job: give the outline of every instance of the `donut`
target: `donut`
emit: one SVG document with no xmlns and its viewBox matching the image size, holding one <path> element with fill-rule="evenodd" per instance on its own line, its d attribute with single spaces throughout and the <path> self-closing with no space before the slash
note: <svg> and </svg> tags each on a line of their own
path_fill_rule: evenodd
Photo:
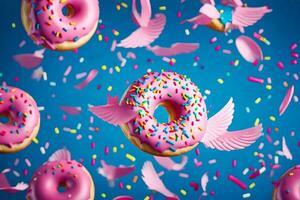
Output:
<svg viewBox="0 0 300 200">
<path fill-rule="evenodd" d="M 29 145 L 36 136 L 39 130 L 40 122 L 40 114 L 36 103 L 30 95 L 24 91 L 18 88 L 7 86 L 0 86 L 0 118 L 6 118 L 6 122 L 0 121 L 0 153 L 11 153 L 19 151 L 23 149 Z"/>
<path fill-rule="evenodd" d="M 55 160 L 51 158 L 35 172 L 29 185 L 26 196 L 26 200 L 68 200 L 66 199 L 75 200 L 93 200 L 95 191 L 94 184 L 91 176 L 85 167 L 81 164 L 67 156 L 67 157 L 56 156 Z M 59 150 L 53 155 L 58 154 L 62 155 L 65 154 L 70 154 L 65 150 Z"/>
<path fill-rule="evenodd" d="M 124 104 L 129 105 L 134 112 L 138 113 L 137 117 L 124 124 L 119 125 L 129 140 L 140 149 L 148 153 L 159 156 L 173 156 L 182 154 L 189 151 L 196 146 L 197 146 L 203 135 L 203 127 L 205 127 L 207 119 L 206 108 L 203 98 L 197 86 L 189 79 L 181 75 L 174 72 L 153 72 L 147 74 L 133 83 L 125 93 L 120 104 Z M 158 123 L 153 114 L 158 106 L 163 106 L 169 114 L 169 123 Z"/>
<path fill-rule="evenodd" d="M 33 40 L 36 44 L 44 46 L 53 50 L 59 50 L 63 51 L 76 49 L 80 47 L 90 40 L 97 28 L 99 15 L 99 4 L 98 0 L 22 0 L 21 15 L 23 25 L 27 33 Z"/>
<path fill-rule="evenodd" d="M 273 192 L 273 200 L 299 200 L 300 198 L 300 190 L 299 192 L 300 184 L 300 165 L 297 165 L 287 171 L 280 179 L 277 183 Z"/>
</svg>

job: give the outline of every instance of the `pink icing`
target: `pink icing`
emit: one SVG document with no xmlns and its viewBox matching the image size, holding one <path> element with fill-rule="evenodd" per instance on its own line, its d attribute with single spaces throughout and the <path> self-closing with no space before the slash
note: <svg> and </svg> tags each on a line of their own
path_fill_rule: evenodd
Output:
<svg viewBox="0 0 300 200">
<path fill-rule="evenodd" d="M 275 191 L 274 200 L 299 200 L 300 198 L 300 165 L 298 165 L 287 171 L 284 176 L 280 178 L 278 185 L 275 189 Z"/>
<path fill-rule="evenodd" d="M 69 161 L 63 160 L 58 161 L 48 162 L 39 168 L 34 174 L 27 193 L 27 198 L 31 200 L 63 200 L 70 199 L 87 200 L 91 199 L 91 188 L 93 184 L 90 176 L 85 168 L 81 164 L 73 160 Z M 64 192 L 59 192 L 58 188 L 64 184 L 65 188 L 66 188 Z"/>
<path fill-rule="evenodd" d="M 40 116 L 36 103 L 32 97 L 22 90 L 17 88 L 6 86 L 0 86 L 0 115 L 6 116 L 11 120 L 6 124 L 0 124 L 0 145 L 6 145 L 9 147 L 13 147 L 14 144 L 18 144 L 22 143 L 25 139 L 30 137 L 30 136 L 34 130 L 39 124 Z"/>
<path fill-rule="evenodd" d="M 53 49 L 53 45 L 62 43 L 68 41 L 76 41 L 86 35 L 90 33 L 98 22 L 99 14 L 99 5 L 98 0 L 27 0 L 30 5 L 31 10 L 29 16 L 31 20 L 32 24 L 31 31 L 29 34 L 35 37 L 37 44 L 43 44 L 47 45 Z M 70 16 L 65 16 L 63 13 L 63 8 L 66 6 L 71 6 L 74 11 L 74 15 Z"/>
<path fill-rule="evenodd" d="M 187 78 L 173 72 L 164 72 L 160 73 L 149 73 L 133 83 L 130 87 L 120 105 L 129 105 L 139 116 L 127 123 L 132 136 L 139 138 L 141 142 L 146 143 L 156 150 L 160 152 L 168 150 L 175 151 L 178 149 L 193 145 L 200 142 L 204 134 L 207 121 L 206 106 L 197 86 Z M 159 123 L 154 119 L 153 115 L 156 108 L 161 102 L 167 102 L 174 108 L 175 114 L 175 119 L 167 123 Z"/>
</svg>

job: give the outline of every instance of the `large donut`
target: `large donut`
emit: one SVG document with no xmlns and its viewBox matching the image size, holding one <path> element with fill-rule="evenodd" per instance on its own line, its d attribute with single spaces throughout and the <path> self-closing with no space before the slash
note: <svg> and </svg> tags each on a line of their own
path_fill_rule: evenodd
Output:
<svg viewBox="0 0 300 200">
<path fill-rule="evenodd" d="M 183 76 L 173 72 L 166 72 L 158 73 L 156 72 L 147 74 L 133 83 L 125 93 L 120 104 L 129 105 L 134 112 L 138 113 L 138 117 L 121 126 L 122 130 L 132 143 L 142 150 L 153 155 L 164 156 L 172 156 L 181 154 L 187 152 L 197 145 L 203 136 L 207 121 L 206 108 L 203 98 L 197 86 L 189 79 Z M 158 106 L 164 106 L 169 114 L 169 123 L 158 123 L 153 114 Z"/>
<path fill-rule="evenodd" d="M 32 97 L 28 94 L 22 90 L 17 88 L 6 86 L 0 86 L 0 117 L 4 117 L 8 119 L 8 121 L 4 123 L 0 123 L 0 153 L 10 153 L 19 151 L 23 149 L 29 145 L 36 136 L 38 132 L 40 124 L 40 115 L 36 103 Z"/>
<path fill-rule="evenodd" d="M 300 198 L 300 165 L 297 165 L 287 171 L 280 179 L 274 190 L 273 195 L 273 200 L 299 200 Z"/>
<path fill-rule="evenodd" d="M 89 173 L 84 166 L 76 161 L 72 160 L 69 161 L 65 160 L 58 161 L 48 162 L 42 166 L 35 172 L 31 181 L 29 187 L 26 197 L 27 200 L 74 200 L 94 200 L 94 184 L 92 179 Z"/>
<path fill-rule="evenodd" d="M 22 0 L 22 4 L 21 15 L 23 24 L 28 35 L 39 45 L 43 45 L 54 50 L 72 50 L 78 48 L 87 42 L 93 35 L 98 25 L 99 11 L 98 0 Z M 63 13 L 63 9 L 67 9 L 67 13 Z"/>
</svg>

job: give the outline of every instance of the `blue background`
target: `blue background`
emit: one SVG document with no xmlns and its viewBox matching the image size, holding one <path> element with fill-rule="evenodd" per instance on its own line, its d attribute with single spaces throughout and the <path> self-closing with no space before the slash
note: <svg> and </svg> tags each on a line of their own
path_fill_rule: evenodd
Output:
<svg viewBox="0 0 300 200">
<path fill-rule="evenodd" d="M 235 99 L 235 116 L 230 131 L 252 126 L 257 117 L 263 124 L 265 131 L 268 126 L 272 129 L 271 137 L 275 142 L 285 136 L 294 158 L 292 162 L 279 155 L 281 168 L 275 171 L 274 177 L 270 177 L 270 163 L 274 162 L 267 157 L 268 154 L 275 155 L 277 150 L 281 150 L 281 143 L 277 146 L 269 143 L 264 135 L 250 147 L 240 151 L 222 152 L 205 148 L 201 143 L 198 147 L 201 153 L 197 157 L 194 150 L 188 153 L 189 161 L 183 172 L 191 176 L 187 179 L 179 177 L 177 172 L 166 172 L 162 179 L 169 189 L 183 199 L 198 199 L 203 190 L 195 191 L 188 185 L 192 181 L 199 183 L 204 172 L 208 172 L 210 180 L 207 187 L 208 192 L 215 191 L 215 196 L 209 196 L 204 199 L 241 199 L 243 193 L 251 192 L 251 199 L 271 199 L 272 181 L 276 180 L 288 169 L 299 162 L 299 149 L 296 143 L 300 140 L 299 111 L 299 104 L 292 102 L 285 114 L 279 118 L 278 109 L 287 89 L 281 84 L 286 80 L 290 85 L 295 84 L 295 95 L 299 94 L 298 83 L 291 76 L 286 76 L 285 72 L 299 73 L 299 65 L 290 65 L 289 45 L 300 40 L 299 17 L 300 3 L 296 0 L 278 0 L 272 1 L 260 0 L 247 2 L 249 6 L 268 5 L 274 10 L 254 26 L 246 28 L 246 35 L 250 36 L 261 28 L 265 30 L 264 34 L 273 44 L 268 46 L 258 41 L 265 55 L 272 57 L 271 61 L 264 61 L 265 68 L 261 73 L 251 64 L 242 59 L 233 44 L 227 44 L 228 39 L 234 39 L 242 33 L 235 31 L 226 36 L 201 26 L 187 37 L 183 30 L 192 26 L 188 24 L 181 25 L 179 21 L 196 15 L 201 5 L 198 0 L 188 0 L 182 4 L 177 0 L 152 1 L 153 13 L 161 12 L 167 14 L 167 24 L 161 36 L 154 43 L 165 47 L 175 42 L 200 42 L 200 48 L 194 53 L 176 56 L 176 66 L 171 66 L 145 49 L 117 49 L 115 53 L 109 50 L 113 39 L 119 41 L 136 28 L 130 19 L 130 1 L 124 0 L 129 6 L 127 9 L 116 10 L 116 4 L 122 2 L 115 0 L 100 1 L 101 19 L 106 27 L 100 34 L 110 37 L 108 43 L 98 41 L 97 34 L 77 52 L 58 52 L 47 50 L 42 65 L 48 76 L 48 81 L 37 81 L 30 78 L 33 71 L 22 68 L 12 60 L 12 55 L 32 52 L 41 48 L 34 45 L 23 29 L 20 18 L 20 0 L 1 0 L 0 22 L 0 81 L 24 89 L 35 98 L 39 106 L 44 106 L 45 110 L 41 112 L 41 128 L 38 136 L 39 144 L 34 143 L 22 151 L 14 154 L 0 155 L 0 170 L 10 168 L 19 172 L 22 177 L 16 177 L 10 172 L 8 178 L 12 184 L 22 181 L 28 182 L 36 169 L 57 149 L 67 147 L 71 152 L 74 159 L 82 159 L 93 177 L 96 187 L 95 199 L 102 199 L 101 193 L 107 193 L 107 200 L 119 195 L 126 194 L 142 199 L 147 195 L 154 195 L 154 199 L 165 199 L 162 195 L 148 191 L 140 176 L 140 170 L 144 162 L 148 160 L 152 161 L 158 173 L 164 169 L 155 162 L 152 157 L 138 150 L 125 138 L 120 128 L 112 126 L 96 118 L 94 124 L 88 123 L 91 113 L 87 111 L 88 104 L 102 104 L 106 103 L 107 87 L 111 85 L 113 89 L 109 94 L 121 96 L 130 83 L 141 76 L 149 69 L 153 71 L 172 70 L 189 76 L 199 87 L 203 94 L 206 89 L 211 91 L 206 102 L 210 116 L 223 107 L 231 96 Z M 97 173 L 100 159 L 104 159 L 110 164 L 137 165 L 135 172 L 117 181 L 114 188 L 109 187 L 106 179 Z M 246 167 L 260 168 L 259 158 L 253 155 L 262 141 L 266 146 L 259 152 L 264 154 L 267 170 L 264 174 L 253 180 L 241 174 Z M 99 69 L 99 73 L 95 80 L 80 92 L 73 87 L 82 80 L 76 80 L 75 75 L 81 72 L 88 72 L 92 69 Z M 122 51 L 124 57 L 129 50 L 137 54 L 137 60 L 128 60 L 126 66 L 122 68 L 120 73 L 100 70 L 104 63 L 108 68 L 121 65 L 116 56 L 117 51 Z M 82 113 L 78 116 L 68 116 L 66 122 L 62 118 L 64 114 L 59 105 L 82 106 Z M 230 173 L 248 184 L 255 182 L 255 188 L 244 191 L 226 179 Z M 264 85 L 247 82 L 248 75 L 264 78 L 272 77 L 272 91 L 266 90 Z M 63 127 L 75 128 L 79 122 L 83 125 L 77 134 L 82 134 L 82 140 L 76 140 L 76 135 L 62 131 Z M 25 192 L 10 195 L 0 190 L 0 199 L 24 199 Z M 67 83 L 62 83 L 63 73 L 70 64 L 73 68 Z M 217 44 L 233 51 L 230 56 L 214 50 Z M 132 190 L 121 189 L 117 186 L 120 181 L 132 186 Z M 40 154 L 40 148 L 50 141 L 50 146 L 45 155 Z M 203 162 L 203 166 L 196 168 L 193 162 L 194 157 Z M 124 156 L 127 152 L 135 156 L 137 161 L 132 162 Z M 92 154 L 98 155 L 95 167 L 90 165 Z M 241 61 L 238 67 L 233 67 L 228 63 L 237 59 Z M 275 65 L 279 61 L 285 62 L 285 69 L 281 70 Z M 216 182 L 212 178 L 218 169 L 222 174 Z M 89 131 L 89 126 L 101 128 L 99 133 Z M 219 39 L 214 45 L 209 44 L 209 40 L 215 36 Z M 193 66 L 195 56 L 201 56 L 197 66 Z M 32 166 L 28 168 L 24 161 L 25 157 L 31 161 Z M 237 159 L 237 168 L 231 168 L 232 159 Z M 207 164 L 210 159 L 216 159 L 218 163 L 211 165 Z M 121 34 L 116 37 L 112 33 L 112 29 L 118 30 Z M 180 20 L 175 16 L 179 9 L 183 16 Z M 139 176 L 138 183 L 131 183 L 135 175 Z M 21 48 L 17 47 L 23 39 L 27 44 Z M 29 170 L 28 176 L 21 175 L 24 168 Z M 180 189 L 187 190 L 187 196 L 180 195 Z M 274 123 L 268 119 L 273 114 L 277 119 Z M 105 156 L 104 149 L 107 145 L 111 151 Z M 167 6 L 167 11 L 159 11 L 159 6 Z M 259 96 L 263 101 L 259 104 L 253 103 Z M 13 163 L 17 157 L 21 161 L 16 167 Z M 225 82 L 221 86 L 217 81 L 221 77 Z M 54 131 L 55 126 L 61 130 L 57 136 Z M 96 149 L 89 148 L 92 142 L 96 143 Z M 114 146 L 118 147 L 118 153 L 111 152 Z M 56 87 L 49 86 L 51 81 L 56 82 Z M 245 109 L 248 106 L 252 112 L 247 113 Z M 134 64 L 138 64 L 138 70 L 133 69 Z M 290 131 L 295 131 L 296 135 L 292 137 Z M 84 62 L 80 64 L 79 59 L 84 57 Z M 65 60 L 59 61 L 59 56 L 63 56 Z M 164 112 L 158 112 L 159 119 Z M 12 28 L 12 23 L 16 23 L 16 28 Z M 124 144 L 124 149 L 120 149 L 120 144 Z M 154 62 L 146 62 L 149 58 Z M 275 133 L 276 126 L 280 130 Z M 101 90 L 96 88 L 101 84 Z M 52 119 L 47 119 L 48 114 Z"/>
</svg>

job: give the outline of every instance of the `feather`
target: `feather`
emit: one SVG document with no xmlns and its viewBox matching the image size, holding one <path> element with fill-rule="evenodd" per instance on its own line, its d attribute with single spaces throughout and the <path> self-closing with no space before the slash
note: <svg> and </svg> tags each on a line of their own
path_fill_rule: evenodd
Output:
<svg viewBox="0 0 300 200">
<path fill-rule="evenodd" d="M 155 170 L 151 162 L 150 161 L 146 161 L 143 166 L 141 171 L 142 173 L 142 178 L 146 185 L 147 185 L 148 189 L 153 190 L 162 194 L 167 197 L 176 198 L 178 198 L 175 194 L 171 192 L 167 189 L 162 181 Z"/>
<path fill-rule="evenodd" d="M 279 108 L 279 115 L 281 115 L 285 112 L 289 105 L 293 96 L 294 92 L 294 85 L 292 85 L 287 91 L 287 92 Z"/>
<path fill-rule="evenodd" d="M 154 158 L 160 165 L 169 170 L 178 171 L 182 170 L 187 163 L 188 159 L 188 157 L 186 156 L 182 156 L 182 159 L 180 163 L 175 163 L 171 158 L 167 157 L 162 157 L 154 156 Z"/>
<path fill-rule="evenodd" d="M 58 150 L 51 155 L 48 160 L 50 162 L 63 160 L 70 161 L 71 159 L 71 155 L 69 151 L 65 148 Z"/>
<path fill-rule="evenodd" d="M 201 186 L 203 191 L 206 192 L 207 183 L 209 182 L 209 179 L 206 171 L 202 176 L 201 179 Z"/>
<path fill-rule="evenodd" d="M 17 185 L 15 186 L 11 186 L 8 181 L 4 173 L 0 173 L 0 191 L 2 190 L 6 192 L 13 193 L 26 190 L 28 188 L 28 184 L 27 184 L 23 182 L 17 183 Z"/>
<path fill-rule="evenodd" d="M 283 135 L 282 140 L 282 151 L 284 155 L 288 160 L 292 160 L 293 158 L 293 157 L 286 143 L 285 137 Z"/>
<path fill-rule="evenodd" d="M 157 45 L 152 47 L 150 46 L 147 47 L 148 50 L 152 52 L 157 56 L 173 56 L 179 54 L 183 54 L 190 53 L 197 50 L 199 48 L 199 44 L 197 43 L 173 43 L 171 47 L 167 48 L 162 47 L 158 46 Z"/>
</svg>

